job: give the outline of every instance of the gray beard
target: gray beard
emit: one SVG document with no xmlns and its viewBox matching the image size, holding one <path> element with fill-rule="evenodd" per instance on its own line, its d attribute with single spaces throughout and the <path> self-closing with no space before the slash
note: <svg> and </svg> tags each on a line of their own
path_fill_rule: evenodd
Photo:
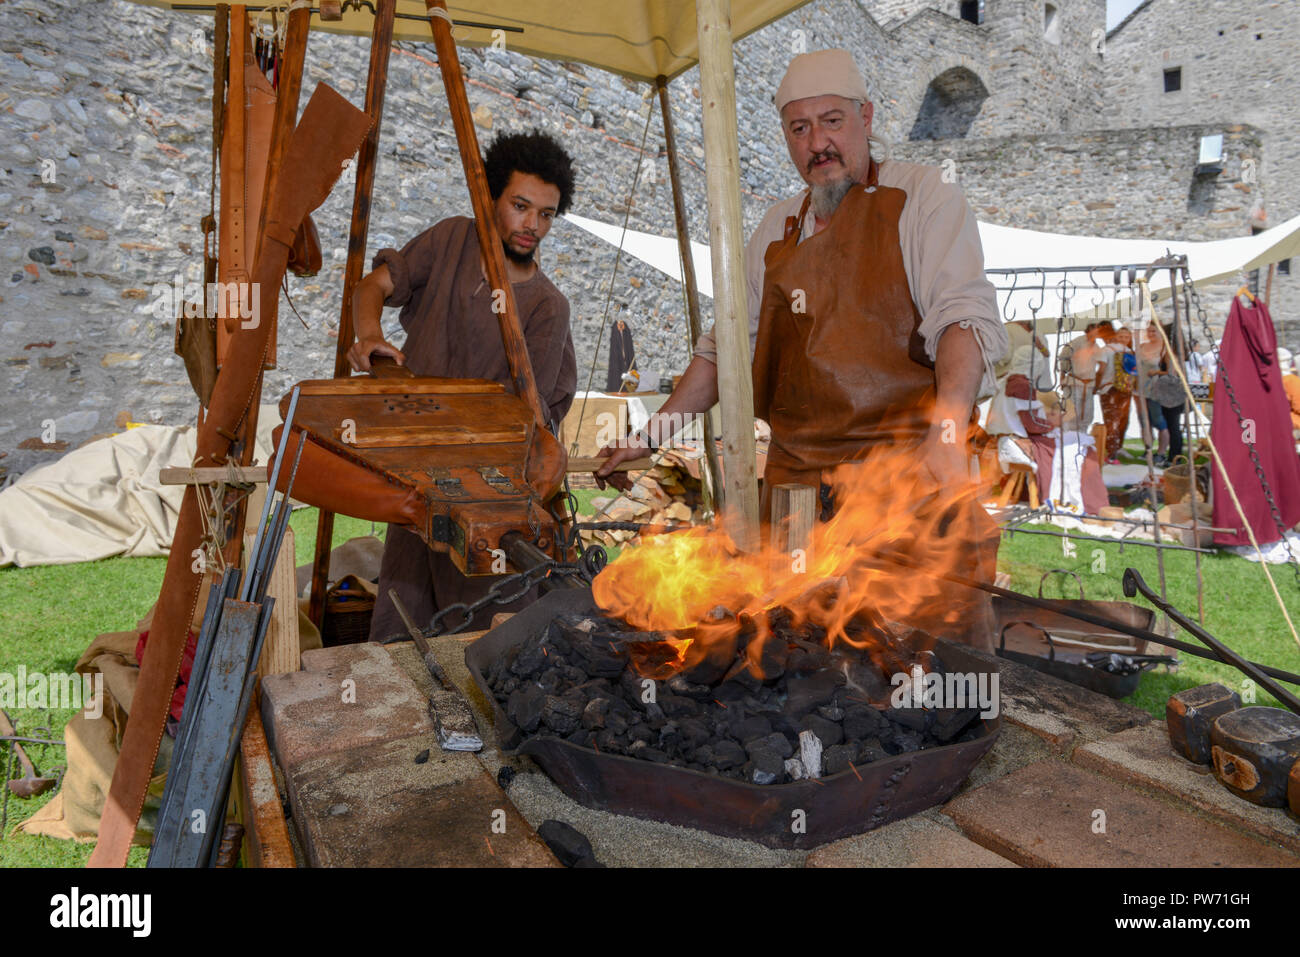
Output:
<svg viewBox="0 0 1300 957">
<path fill-rule="evenodd" d="M 852 179 L 847 178 L 825 185 L 811 187 L 811 208 L 817 218 L 823 220 L 828 220 L 851 190 L 855 184 Z"/>
</svg>

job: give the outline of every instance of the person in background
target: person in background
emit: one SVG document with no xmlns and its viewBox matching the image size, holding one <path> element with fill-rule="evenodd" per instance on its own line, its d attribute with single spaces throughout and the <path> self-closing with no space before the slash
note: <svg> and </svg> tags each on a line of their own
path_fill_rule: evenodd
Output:
<svg viewBox="0 0 1300 957">
<path fill-rule="evenodd" d="M 1118 454 L 1123 445 L 1124 437 L 1128 427 L 1133 393 L 1137 386 L 1136 379 L 1137 360 L 1132 348 L 1132 331 L 1126 328 L 1115 329 L 1112 325 L 1106 337 L 1109 366 L 1109 387 L 1099 395 L 1106 432 L 1106 448 L 1098 451 L 1107 464 L 1119 464 Z"/>
<path fill-rule="evenodd" d="M 1289 405 L 1294 438 L 1300 439 L 1300 377 L 1297 372 L 1293 354 L 1289 349 L 1279 348 L 1277 352 L 1283 387 L 1287 397 Z"/>
<path fill-rule="evenodd" d="M 1162 468 L 1168 465 L 1183 452 L 1182 419 L 1185 398 L 1182 384 L 1175 372 L 1171 371 L 1171 363 L 1175 361 L 1164 346 L 1159 334 L 1154 328 L 1148 328 L 1145 340 L 1136 351 L 1146 379 L 1144 397 L 1152 431 L 1158 433 L 1158 447 L 1153 459 L 1155 465 Z M 1172 342 L 1173 331 L 1171 326 L 1165 328 L 1166 335 Z"/>
</svg>

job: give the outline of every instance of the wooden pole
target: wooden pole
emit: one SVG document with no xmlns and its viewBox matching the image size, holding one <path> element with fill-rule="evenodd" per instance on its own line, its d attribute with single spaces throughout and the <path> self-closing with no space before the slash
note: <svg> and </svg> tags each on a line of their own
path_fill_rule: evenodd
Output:
<svg viewBox="0 0 1300 957">
<path fill-rule="evenodd" d="M 351 374 L 346 356 L 353 343 L 352 296 L 365 271 L 365 258 L 380 131 L 392 40 L 396 0 L 378 0 L 373 26 L 364 110 L 375 121 L 359 153 L 356 166 L 354 197 L 333 377 L 338 378 Z M 320 510 L 318 517 L 308 616 L 317 627 L 322 627 L 334 520 L 333 512 Z"/>
<path fill-rule="evenodd" d="M 682 261 L 683 281 L 686 297 L 690 346 L 694 350 L 701 333 L 700 308 L 697 278 L 694 269 L 688 220 L 681 182 L 667 78 L 661 75 L 655 79 L 660 101 L 680 257 Z M 720 472 L 714 439 L 715 432 L 712 411 L 706 411 L 703 418 L 705 462 L 710 477 L 705 486 L 714 499 L 710 505 L 716 512 L 724 499 L 718 479 Z"/>
<path fill-rule="evenodd" d="M 494 302 L 499 299 L 501 304 L 498 314 L 507 361 L 515 393 L 529 404 L 539 428 L 549 428 L 548 415 L 539 398 L 516 303 L 506 269 L 503 246 L 495 222 L 494 211 L 452 32 L 452 21 L 444 0 L 426 0 L 426 7 L 474 214 L 476 232 L 488 281 L 493 291 Z"/>
<path fill-rule="evenodd" d="M 1197 549 L 1194 553 L 1194 559 L 1197 583 L 1198 621 L 1204 626 L 1204 583 L 1200 549 L 1199 495 L 1196 472 L 1196 441 L 1199 435 L 1196 404 L 1192 401 L 1188 406 L 1185 426 L 1189 479 L 1189 493 L 1192 511 L 1193 543 Z M 1175 346 L 1181 363 L 1190 354 L 1191 328 L 1191 315 L 1179 307 L 1178 273 L 1172 265 L 1169 270 L 1170 280 L 1170 292 L 1174 314 Z M 1189 335 L 1185 336 L 1182 329 L 1186 322 Z"/>
<path fill-rule="evenodd" d="M 703 126 L 713 279 L 718 382 L 722 422 L 725 486 L 723 516 L 725 527 L 739 548 L 750 551 L 758 546 L 759 499 L 756 474 L 751 363 L 739 191 L 739 165 L 729 0 L 697 0 L 697 28 L 702 96 Z"/>
</svg>

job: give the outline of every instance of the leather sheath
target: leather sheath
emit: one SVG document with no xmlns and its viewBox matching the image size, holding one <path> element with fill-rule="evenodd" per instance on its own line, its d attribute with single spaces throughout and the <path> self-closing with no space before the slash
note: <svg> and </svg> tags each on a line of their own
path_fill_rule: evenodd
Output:
<svg viewBox="0 0 1300 957">
<path fill-rule="evenodd" d="M 874 450 L 889 445 L 907 454 L 918 454 L 930 428 L 936 389 L 935 373 L 918 330 L 922 319 L 913 302 L 899 242 L 899 222 L 907 195 L 903 190 L 878 186 L 876 164 L 872 162 L 866 183 L 854 184 L 824 228 L 799 242 L 809 202 L 787 222 L 784 236 L 765 251 L 765 276 L 753 369 L 755 415 L 771 424 L 772 438 L 764 473 L 764 490 L 760 515 L 769 516 L 771 487 L 785 482 L 819 487 L 831 469 L 864 459 Z M 954 506 L 970 510 L 965 517 L 980 533 L 975 541 L 954 542 L 961 554 L 953 571 L 990 582 L 995 572 L 997 529 L 973 498 Z M 917 622 L 919 628 L 991 649 L 991 635 L 980 628 L 952 628 L 937 618 L 961 619 L 956 609 L 979 600 L 982 593 L 952 585 L 950 603 L 934 621 Z M 918 506 L 941 489 L 916 489 Z M 918 510 L 918 530 L 936 520 Z"/>
<path fill-rule="evenodd" d="M 192 569 L 192 551 L 200 545 L 203 532 L 195 486 L 187 486 L 127 726 L 100 825 L 99 839 L 88 866 L 124 867 L 156 758 L 191 619 L 196 608 L 203 576 Z M 373 121 L 327 85 L 319 84 L 289 140 L 284 162 L 292 174 L 279 177 L 276 192 L 271 198 L 263 240 L 259 245 L 252 279 L 259 284 L 261 316 L 273 316 L 295 231 L 307 213 L 321 204 L 340 175 L 344 161 L 358 150 Z M 216 382 L 209 411 L 197 434 L 196 466 L 222 465 L 228 460 L 232 437 L 259 397 L 260 372 L 273 324 L 269 321 L 235 332 Z"/>
</svg>

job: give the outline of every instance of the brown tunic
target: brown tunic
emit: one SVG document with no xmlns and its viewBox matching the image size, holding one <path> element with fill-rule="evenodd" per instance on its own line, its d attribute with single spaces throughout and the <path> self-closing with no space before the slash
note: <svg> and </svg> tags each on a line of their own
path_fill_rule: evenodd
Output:
<svg viewBox="0 0 1300 957">
<path fill-rule="evenodd" d="M 402 347 L 407 365 L 415 375 L 489 379 L 512 386 L 497 315 L 492 311 L 492 292 L 481 268 L 479 246 L 472 218 L 451 216 L 415 237 L 400 251 L 385 248 L 376 255 L 373 266 L 387 265 L 395 289 L 384 305 L 402 308 L 398 319 L 408 336 Z M 427 627 L 434 612 L 456 602 L 473 602 L 486 593 L 496 579 L 492 577 L 465 578 L 445 554 L 433 552 L 414 533 L 400 526 L 389 525 L 379 579 L 379 588 L 370 635 L 376 641 L 405 630 L 387 593 L 393 587 L 419 627 Z M 570 332 L 568 301 L 539 269 L 532 278 L 512 286 L 540 398 L 555 424 L 568 412 L 576 390 L 576 356 Z M 493 611 L 521 608 L 533 596 L 526 596 L 510 606 L 493 606 Z"/>
</svg>

